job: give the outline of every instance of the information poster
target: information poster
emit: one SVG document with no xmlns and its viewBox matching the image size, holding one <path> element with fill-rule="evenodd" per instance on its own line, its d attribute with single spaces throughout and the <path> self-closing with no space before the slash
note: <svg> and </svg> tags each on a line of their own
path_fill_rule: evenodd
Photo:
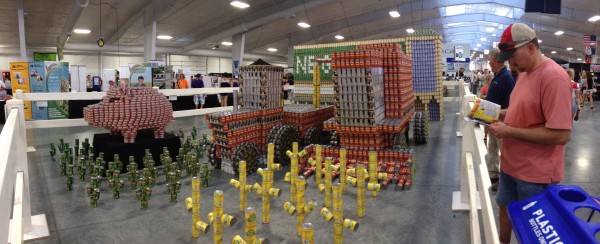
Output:
<svg viewBox="0 0 600 244">
<path fill-rule="evenodd" d="M 48 91 L 47 87 L 46 72 L 44 62 L 29 62 L 29 76 L 31 93 L 47 93 Z M 47 120 L 48 118 L 47 102 L 43 101 L 32 101 L 32 119 L 37 120 Z"/>
<path fill-rule="evenodd" d="M 28 62 L 10 62 L 10 69 L 11 83 L 13 91 L 13 95 L 19 89 L 26 93 L 30 93 L 29 75 L 28 68 Z M 32 116 L 31 111 L 31 106 L 32 106 L 30 101 L 24 101 L 24 116 L 26 120 L 31 120 Z"/>
<path fill-rule="evenodd" d="M 456 45 L 455 48 L 455 53 L 454 57 L 456 61 L 465 61 L 465 57 L 464 50 L 463 46 Z"/>
<path fill-rule="evenodd" d="M 46 72 L 46 76 L 48 88 L 48 92 L 53 93 L 65 93 L 69 92 L 69 71 L 68 62 L 44 62 Z M 65 119 L 69 118 L 68 107 L 68 100 L 57 100 L 55 101 L 48 101 L 48 118 L 52 120 L 53 119 Z"/>
<path fill-rule="evenodd" d="M 34 61 L 57 61 L 57 54 L 55 53 L 42 53 L 34 52 Z"/>
<path fill-rule="evenodd" d="M 144 63 L 140 64 L 130 64 L 129 70 L 130 76 L 129 75 L 130 86 L 133 87 L 137 87 L 138 85 L 138 79 L 141 75 L 144 79 L 144 87 L 152 87 L 152 68 L 150 63 Z"/>
</svg>

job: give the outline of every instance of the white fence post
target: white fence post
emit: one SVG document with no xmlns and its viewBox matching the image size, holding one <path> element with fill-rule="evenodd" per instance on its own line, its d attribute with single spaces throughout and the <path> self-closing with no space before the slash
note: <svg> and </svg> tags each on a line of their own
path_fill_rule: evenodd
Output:
<svg viewBox="0 0 600 244">
<path fill-rule="evenodd" d="M 15 155 L 14 170 L 15 171 L 9 173 L 15 174 L 19 171 L 23 172 L 23 183 L 22 206 L 23 219 L 22 228 L 23 233 L 17 233 L 11 230 L 10 234 L 23 235 L 23 240 L 32 240 L 47 237 L 49 236 L 49 231 L 45 214 L 42 214 L 34 216 L 31 215 L 30 200 L 30 193 L 28 169 L 27 146 L 27 140 L 24 113 L 24 101 L 17 99 L 14 99 L 7 101 L 6 108 L 10 113 L 17 112 L 18 114 L 16 122 L 14 125 L 14 132 L 16 133 L 14 137 L 16 146 L 14 151 L 10 152 Z"/>
</svg>

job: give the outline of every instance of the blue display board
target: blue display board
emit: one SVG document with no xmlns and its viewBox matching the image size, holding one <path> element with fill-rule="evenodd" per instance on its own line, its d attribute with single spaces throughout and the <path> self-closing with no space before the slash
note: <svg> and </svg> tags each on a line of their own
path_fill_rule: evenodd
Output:
<svg viewBox="0 0 600 244">
<path fill-rule="evenodd" d="M 571 243 L 598 243 L 596 237 L 596 233 L 600 231 L 600 224 L 598 220 L 600 213 L 600 202 L 597 197 L 589 196 L 580 186 L 561 186 L 552 186 L 547 190 L 526 200 L 514 202 L 508 205 L 509 218 L 519 242 L 523 244 L 532 243 L 562 244 Z"/>
</svg>

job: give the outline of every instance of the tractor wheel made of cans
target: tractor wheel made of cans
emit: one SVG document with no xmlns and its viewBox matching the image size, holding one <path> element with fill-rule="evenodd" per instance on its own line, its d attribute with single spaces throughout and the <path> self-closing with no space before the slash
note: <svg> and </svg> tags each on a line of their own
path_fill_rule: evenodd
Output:
<svg viewBox="0 0 600 244">
<path fill-rule="evenodd" d="M 260 149 L 254 144 L 250 142 L 244 142 L 235 149 L 233 157 L 232 166 L 234 170 L 236 175 L 239 175 L 239 162 L 245 159 L 246 163 L 246 170 L 248 175 L 256 171 L 258 167 L 259 163 L 259 159 L 261 154 Z"/>
<path fill-rule="evenodd" d="M 407 139 L 404 133 L 394 133 L 393 140 L 393 147 L 396 149 L 406 149 L 408 146 Z"/>
<path fill-rule="evenodd" d="M 275 163 L 279 163 L 282 165 L 287 165 L 291 162 L 286 153 L 287 150 L 292 150 L 292 146 L 293 142 L 300 142 L 300 135 L 294 126 L 288 125 L 277 125 L 268 133 L 266 144 L 273 143 L 275 147 L 274 154 L 274 159 Z"/>
<path fill-rule="evenodd" d="M 211 143 L 209 148 L 208 157 L 210 164 L 216 168 L 216 169 L 220 169 L 221 167 L 221 159 L 217 157 L 217 148 L 216 144 L 212 143 Z"/>
<path fill-rule="evenodd" d="M 429 124 L 429 119 L 425 112 L 416 112 L 413 118 L 413 136 L 415 143 L 420 144 L 428 143 L 427 142 L 428 138 Z"/>
<path fill-rule="evenodd" d="M 309 129 L 308 129 L 305 135 L 304 142 L 304 146 L 310 145 L 313 144 L 325 145 L 329 145 L 331 137 L 327 131 L 323 131 L 321 128 L 317 127 L 313 127 Z"/>
</svg>

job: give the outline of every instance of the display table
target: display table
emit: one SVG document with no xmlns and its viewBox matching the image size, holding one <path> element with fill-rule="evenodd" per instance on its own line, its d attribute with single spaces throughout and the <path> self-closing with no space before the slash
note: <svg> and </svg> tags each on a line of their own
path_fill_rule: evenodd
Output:
<svg viewBox="0 0 600 244">
<path fill-rule="evenodd" d="M 156 166 L 161 165 L 160 156 L 161 155 L 164 147 L 167 147 L 174 162 L 181 146 L 181 143 L 179 137 L 169 133 L 165 133 L 165 138 L 161 139 L 154 139 L 152 131 L 139 131 L 134 143 L 124 143 L 123 137 L 121 135 L 113 136 L 108 133 L 100 134 L 95 134 L 93 139 L 94 157 L 98 157 L 99 152 L 104 152 L 104 162 L 113 162 L 115 154 L 119 154 L 120 159 L 123 163 L 123 168 L 121 169 L 121 173 L 125 173 L 127 164 L 129 163 L 129 156 L 134 156 L 139 169 L 143 169 L 143 157 L 146 149 L 150 149 Z M 108 168 L 106 164 L 104 168 Z"/>
</svg>

